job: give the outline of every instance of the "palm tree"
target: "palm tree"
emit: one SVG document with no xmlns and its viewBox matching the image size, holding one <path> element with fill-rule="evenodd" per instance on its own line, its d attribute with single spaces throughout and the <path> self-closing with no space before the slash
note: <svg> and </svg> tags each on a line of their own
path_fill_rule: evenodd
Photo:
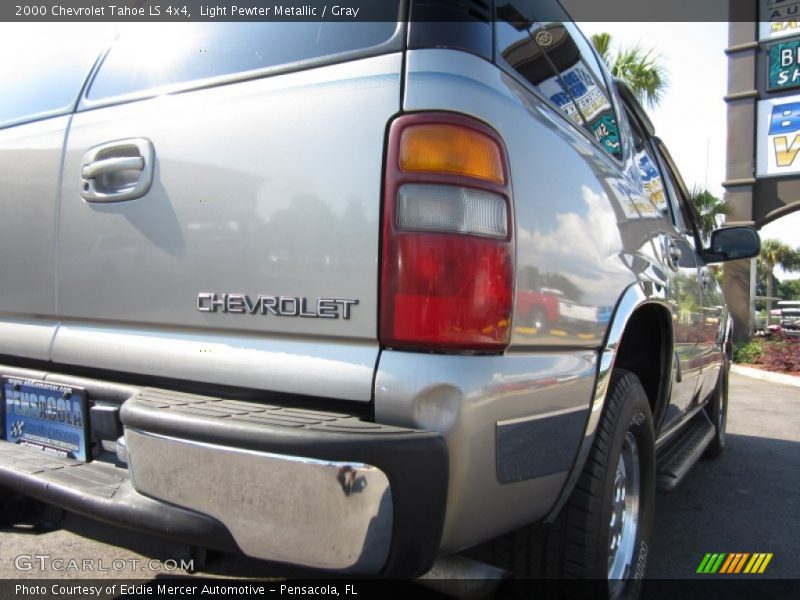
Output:
<svg viewBox="0 0 800 600">
<path fill-rule="evenodd" d="M 701 232 L 703 239 L 707 242 L 710 237 L 711 232 L 719 226 L 725 215 L 729 214 L 730 210 L 726 203 L 712 194 L 706 189 L 704 189 L 699 186 L 694 186 L 689 193 L 689 200 L 693 203 L 700 217 Z"/>
<path fill-rule="evenodd" d="M 767 287 L 767 304 L 766 325 L 769 326 L 771 314 L 774 279 L 773 269 L 777 266 L 781 266 L 784 270 L 791 271 L 795 271 L 800 270 L 800 250 L 793 249 L 779 241 L 774 239 L 763 240 L 761 247 L 761 252 L 759 258 L 766 273 Z"/>
<path fill-rule="evenodd" d="M 604 32 L 591 35 L 591 42 L 603 60 L 609 68 L 613 76 L 623 81 L 629 86 L 640 102 L 646 102 L 651 109 L 660 103 L 669 83 L 666 69 L 659 62 L 660 57 L 651 50 L 644 50 L 637 46 L 617 49 L 616 53 L 612 53 L 612 35 Z"/>
</svg>

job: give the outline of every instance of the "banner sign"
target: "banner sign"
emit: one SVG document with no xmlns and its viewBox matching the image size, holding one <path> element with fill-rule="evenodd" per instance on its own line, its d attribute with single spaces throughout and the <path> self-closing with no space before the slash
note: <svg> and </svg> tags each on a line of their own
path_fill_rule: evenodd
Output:
<svg viewBox="0 0 800 600">
<path fill-rule="evenodd" d="M 759 40 L 766 40 L 793 35 L 800 35 L 800 0 L 760 0 Z"/>
<path fill-rule="evenodd" d="M 790 41 L 773 44 L 768 48 L 768 72 L 767 91 L 775 91 L 800 87 L 800 39 L 795 39 Z"/>
<path fill-rule="evenodd" d="M 800 94 L 758 101 L 756 136 L 757 140 L 756 169 L 756 177 L 780 176 L 800 173 L 800 104 Z"/>
</svg>

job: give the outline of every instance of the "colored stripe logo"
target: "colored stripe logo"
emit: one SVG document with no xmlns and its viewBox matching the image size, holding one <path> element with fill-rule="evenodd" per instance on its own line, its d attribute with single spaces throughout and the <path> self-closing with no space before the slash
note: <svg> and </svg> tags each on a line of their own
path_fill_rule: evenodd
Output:
<svg viewBox="0 0 800 600">
<path fill-rule="evenodd" d="M 696 570 L 697 574 L 737 574 L 741 573 L 750 574 L 762 574 L 773 557 L 773 553 L 707 553 Z"/>
</svg>

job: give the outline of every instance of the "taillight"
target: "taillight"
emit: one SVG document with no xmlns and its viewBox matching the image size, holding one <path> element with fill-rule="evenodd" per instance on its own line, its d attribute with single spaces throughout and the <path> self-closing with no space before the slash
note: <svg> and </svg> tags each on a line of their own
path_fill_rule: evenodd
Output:
<svg viewBox="0 0 800 600">
<path fill-rule="evenodd" d="M 488 127 L 467 117 L 441 113 L 421 113 L 400 117 L 392 124 L 389 135 L 384 209 L 380 332 L 381 342 L 387 346 L 429 350 L 501 351 L 509 344 L 513 293 L 514 254 L 510 187 L 504 146 L 498 135 Z"/>
</svg>

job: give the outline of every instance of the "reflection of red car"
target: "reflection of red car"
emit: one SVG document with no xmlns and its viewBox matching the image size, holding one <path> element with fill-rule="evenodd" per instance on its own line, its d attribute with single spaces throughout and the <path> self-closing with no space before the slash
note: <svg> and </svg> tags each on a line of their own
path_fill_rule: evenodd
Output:
<svg viewBox="0 0 800 600">
<path fill-rule="evenodd" d="M 559 290 L 544 288 L 537 291 L 533 290 L 519 290 L 517 297 L 517 312 L 521 317 L 524 324 L 534 327 L 538 329 L 545 328 L 559 319 L 559 299 L 564 294 Z"/>
</svg>

